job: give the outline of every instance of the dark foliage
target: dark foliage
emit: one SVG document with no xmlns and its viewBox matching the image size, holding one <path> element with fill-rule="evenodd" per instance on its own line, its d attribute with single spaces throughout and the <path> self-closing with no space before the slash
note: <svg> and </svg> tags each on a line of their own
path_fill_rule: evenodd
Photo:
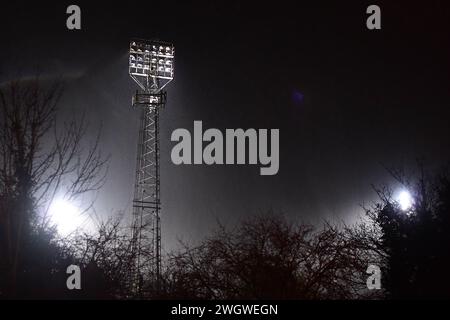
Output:
<svg viewBox="0 0 450 320">
<path fill-rule="evenodd" d="M 447 170 L 433 178 L 425 175 L 421 169 L 421 178 L 415 183 L 408 183 L 403 175 L 395 171 L 394 176 L 414 194 L 414 205 L 408 211 L 403 211 L 397 203 L 389 196 L 389 192 L 379 192 L 384 202 L 368 213 L 381 228 L 382 232 L 380 244 L 387 254 L 387 269 L 385 273 L 384 284 L 390 298 L 395 299 L 423 299 L 450 298 L 450 281 L 446 274 L 450 267 L 450 182 Z"/>
</svg>

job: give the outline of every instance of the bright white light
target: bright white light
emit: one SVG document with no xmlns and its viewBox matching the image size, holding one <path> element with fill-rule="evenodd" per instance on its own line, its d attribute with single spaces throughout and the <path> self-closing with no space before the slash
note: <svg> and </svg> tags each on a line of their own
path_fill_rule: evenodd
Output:
<svg viewBox="0 0 450 320">
<path fill-rule="evenodd" d="M 397 198 L 397 200 L 400 205 L 401 210 L 406 211 L 410 209 L 412 207 L 413 203 L 413 199 L 411 195 L 408 191 L 403 191 L 401 192 L 400 192 Z"/>
<path fill-rule="evenodd" d="M 82 226 L 83 222 L 85 222 L 86 218 L 82 216 L 78 208 L 73 204 L 68 201 L 60 199 L 54 200 L 49 209 L 49 212 L 51 223 L 55 225 L 59 234 L 63 236 L 66 236 L 73 232 L 78 228 Z"/>
</svg>

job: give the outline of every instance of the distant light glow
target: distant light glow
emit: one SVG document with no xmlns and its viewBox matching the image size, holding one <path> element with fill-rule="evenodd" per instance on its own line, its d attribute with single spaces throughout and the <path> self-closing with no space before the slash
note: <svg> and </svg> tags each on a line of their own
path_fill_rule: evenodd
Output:
<svg viewBox="0 0 450 320">
<path fill-rule="evenodd" d="M 410 193 L 409 192 L 404 190 L 400 192 L 397 198 L 397 200 L 399 204 L 402 211 L 407 211 L 412 208 L 413 203 L 413 199 Z"/>
<path fill-rule="evenodd" d="M 78 228 L 82 226 L 86 219 L 81 213 L 79 209 L 72 203 L 66 200 L 62 199 L 55 199 L 52 203 L 49 209 L 49 212 L 51 223 L 56 226 L 58 233 L 63 236 L 66 236 L 73 232 Z"/>
</svg>

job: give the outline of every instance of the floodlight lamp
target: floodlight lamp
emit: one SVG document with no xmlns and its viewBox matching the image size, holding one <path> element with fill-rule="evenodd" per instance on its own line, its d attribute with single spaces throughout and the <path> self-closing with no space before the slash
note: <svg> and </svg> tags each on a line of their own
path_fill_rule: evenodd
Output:
<svg viewBox="0 0 450 320">
<path fill-rule="evenodd" d="M 134 40 L 130 42 L 130 50 L 129 73 L 142 90 L 147 91 L 151 89 L 156 92 L 160 90 L 168 84 L 173 79 L 174 73 L 174 47 L 170 44 L 158 41 Z"/>
</svg>

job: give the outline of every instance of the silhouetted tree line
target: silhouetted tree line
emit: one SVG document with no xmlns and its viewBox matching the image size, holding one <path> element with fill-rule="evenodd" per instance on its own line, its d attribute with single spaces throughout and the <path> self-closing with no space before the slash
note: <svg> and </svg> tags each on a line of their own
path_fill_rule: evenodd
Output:
<svg viewBox="0 0 450 320">
<path fill-rule="evenodd" d="M 272 213 L 266 216 L 257 216 L 245 221 L 234 230 L 230 231 L 222 226 L 210 237 L 203 241 L 201 245 L 193 248 L 188 246 L 180 253 L 174 254 L 170 257 L 165 277 L 166 281 L 166 293 L 169 298 L 223 299 L 337 299 L 372 298 L 377 297 L 376 293 L 368 291 L 366 284 L 368 263 L 381 263 L 375 252 L 360 244 L 347 227 L 339 228 L 326 223 L 320 228 L 304 223 L 292 223 L 281 216 Z"/>
<path fill-rule="evenodd" d="M 435 299 L 450 298 L 450 281 L 446 274 L 450 267 L 450 176 L 447 168 L 442 169 L 436 175 L 426 174 L 424 165 L 419 164 L 417 178 L 411 181 L 401 170 L 390 170 L 393 177 L 412 193 L 413 202 L 411 208 L 404 210 L 392 199 L 392 192 L 386 189 L 378 190 L 381 202 L 372 209 L 367 210 L 367 214 L 381 230 L 380 246 L 385 252 L 387 258 L 383 284 L 386 289 L 387 297 L 393 299 Z"/>
<path fill-rule="evenodd" d="M 182 244 L 181 249 L 165 257 L 160 290 L 156 290 L 151 276 L 142 273 L 142 288 L 138 293 L 130 278 L 135 265 L 134 240 L 126 221 L 115 217 L 99 224 L 95 232 L 76 233 L 66 238 L 61 238 L 49 222 L 48 205 L 63 188 L 65 197 L 75 197 L 100 188 L 104 179 L 106 160 L 98 151 L 98 137 L 90 148 L 83 148 L 84 122 L 69 121 L 60 130 L 56 129 L 57 104 L 62 93 L 61 83 L 45 84 L 38 79 L 13 82 L 0 88 L 0 298 L 113 299 L 366 299 L 449 298 L 449 280 L 446 275 L 449 266 L 450 224 L 449 218 L 450 182 L 448 171 L 442 170 L 435 176 L 426 175 L 422 165 L 418 180 L 410 183 L 402 171 L 391 170 L 391 174 L 413 194 L 414 205 L 406 211 L 402 210 L 388 188 L 377 189 L 381 201 L 366 210 L 367 220 L 350 226 L 343 224 L 335 225 L 325 222 L 319 226 L 289 220 L 272 212 L 263 216 L 257 216 L 242 222 L 233 229 L 218 225 L 217 230 L 196 246 Z M 68 290 L 66 286 L 66 268 L 72 264 L 80 265 L 82 272 L 82 290 Z M 368 290 L 366 283 L 368 275 L 366 271 L 369 264 L 376 264 L 382 268 L 382 290 Z M 64 183 L 68 176 L 70 184 Z"/>
</svg>

